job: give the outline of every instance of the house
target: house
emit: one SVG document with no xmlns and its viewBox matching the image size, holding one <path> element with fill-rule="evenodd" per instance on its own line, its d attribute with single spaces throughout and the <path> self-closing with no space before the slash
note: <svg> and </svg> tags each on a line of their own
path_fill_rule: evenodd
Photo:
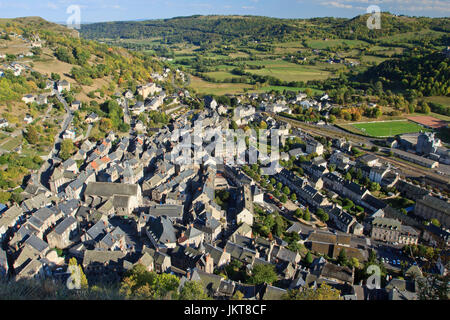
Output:
<svg viewBox="0 0 450 320">
<path fill-rule="evenodd" d="M 44 94 L 41 94 L 37 96 L 36 101 L 38 105 L 43 105 L 48 103 L 48 95 Z"/>
<path fill-rule="evenodd" d="M 277 245 L 278 246 L 274 246 L 270 253 L 270 260 L 273 263 L 286 262 L 294 264 L 292 265 L 297 265 L 300 261 L 301 257 L 298 252 L 295 252 L 288 249 L 284 247 Z"/>
<path fill-rule="evenodd" d="M 147 253 L 153 258 L 154 264 L 154 271 L 158 273 L 163 273 L 170 269 L 171 267 L 171 260 L 170 256 L 165 253 L 162 252 L 157 249 L 147 248 L 145 245 L 142 251 L 144 254 Z"/>
<path fill-rule="evenodd" d="M 427 220 L 436 219 L 440 222 L 442 226 L 446 228 L 450 228 L 450 214 L 449 216 L 450 208 L 450 203 L 446 201 L 440 199 L 429 195 L 425 195 L 422 199 L 417 200 L 414 210 L 415 215 L 417 215 Z"/>
<path fill-rule="evenodd" d="M 183 270 L 187 270 L 196 268 L 197 269 L 207 273 L 213 273 L 214 267 L 213 259 L 209 253 L 203 253 L 191 247 L 181 246 L 176 246 L 171 253 L 171 265 Z"/>
<path fill-rule="evenodd" d="M 189 270 L 187 274 L 187 280 L 199 282 L 202 286 L 204 290 L 210 297 L 217 298 L 229 298 L 232 296 L 235 289 L 235 285 L 233 281 L 225 280 L 222 276 L 209 273 L 205 272 L 196 268 Z"/>
<path fill-rule="evenodd" d="M 141 202 L 141 190 L 139 185 L 133 184 L 135 185 L 121 183 L 101 182 L 89 182 L 84 193 L 85 201 L 90 198 L 93 200 L 98 199 L 104 201 L 108 199 L 112 199 L 116 214 L 119 215 L 126 216 L 131 214 L 133 210 L 139 206 Z"/>
<path fill-rule="evenodd" d="M 212 97 L 211 96 L 207 96 L 204 98 L 205 106 L 208 108 L 214 110 L 216 109 L 218 104 L 216 100 Z"/>
<path fill-rule="evenodd" d="M 401 223 L 397 220 L 393 219 L 376 217 L 372 222 L 371 238 L 376 240 L 380 240 L 393 243 L 398 242 L 400 234 L 401 227 Z"/>
<path fill-rule="evenodd" d="M 320 278 L 330 281 L 332 283 L 342 284 L 353 285 L 354 277 L 354 270 L 346 266 L 338 266 L 334 264 L 330 263 L 326 263 L 321 269 L 319 273 Z"/>
<path fill-rule="evenodd" d="M 106 274 L 115 274 L 119 273 L 123 271 L 123 261 L 126 255 L 123 251 L 112 251 L 90 250 L 86 250 L 84 253 L 83 263 L 82 261 L 84 271 L 87 276 L 93 276 L 98 277 L 103 276 Z"/>
<path fill-rule="evenodd" d="M 346 212 L 341 208 L 336 206 L 327 212 L 331 221 L 333 221 L 337 228 L 342 231 L 346 233 L 350 233 L 350 230 L 356 222 L 356 218 Z"/>
<path fill-rule="evenodd" d="M 0 128 L 5 128 L 9 126 L 9 123 L 6 119 L 2 118 L 0 120 Z"/>
<path fill-rule="evenodd" d="M 352 201 L 359 202 L 367 195 L 370 195 L 370 192 L 365 187 L 353 182 L 345 181 L 342 190 L 342 194 L 352 200 Z"/>
<path fill-rule="evenodd" d="M 187 230 L 186 231 L 182 231 L 180 236 L 177 240 L 178 244 L 183 245 L 191 246 L 195 247 L 199 247 L 202 242 L 203 244 L 204 238 L 204 233 L 200 230 L 196 228 L 193 226 L 189 226 Z"/>
<path fill-rule="evenodd" d="M 139 264 L 143 265 L 146 269 L 148 271 L 154 271 L 154 261 L 153 256 L 152 256 L 147 252 L 145 252 L 137 262 L 137 264 Z"/>
<path fill-rule="evenodd" d="M 2 279 L 6 278 L 9 269 L 6 252 L 1 247 L 0 250 L 0 279 Z"/>
<path fill-rule="evenodd" d="M 28 103 L 32 103 L 32 102 L 36 101 L 36 97 L 35 96 L 31 94 L 29 94 L 25 95 L 23 98 L 22 96 L 22 101 L 23 101 L 28 104 Z"/>
<path fill-rule="evenodd" d="M 315 140 L 308 140 L 306 143 L 306 153 L 311 154 L 311 153 L 315 153 L 320 156 L 321 155 L 323 154 L 324 149 L 323 145 L 319 142 Z"/>
<path fill-rule="evenodd" d="M 127 99 L 133 99 L 134 95 L 133 94 L 130 90 L 128 90 L 124 93 L 124 97 Z"/>
<path fill-rule="evenodd" d="M 72 240 L 74 236 L 78 233 L 78 222 L 73 216 L 69 216 L 56 226 L 54 230 L 50 232 L 47 236 L 47 241 L 50 247 L 62 249 L 66 248 L 72 244 Z"/>
<path fill-rule="evenodd" d="M 79 110 L 81 108 L 82 104 L 82 102 L 78 100 L 76 100 L 72 102 L 71 107 L 72 110 Z"/>
<path fill-rule="evenodd" d="M 231 262 L 231 257 L 230 253 L 227 252 L 225 248 L 223 249 L 214 246 L 207 243 L 204 244 L 205 250 L 205 252 L 210 254 L 211 258 L 213 259 L 214 267 L 216 268 L 220 268 L 226 265 L 230 262 Z"/>
<path fill-rule="evenodd" d="M 230 253 L 232 261 L 233 260 L 237 260 L 245 264 L 245 265 L 249 264 L 253 264 L 254 260 L 259 257 L 259 253 L 256 251 L 244 246 L 242 246 L 231 241 L 227 241 L 225 248 L 225 250 L 229 253 Z"/>
<path fill-rule="evenodd" d="M 283 300 L 285 295 L 287 294 L 287 290 L 277 287 L 269 285 L 266 285 L 266 287 L 262 297 L 262 300 Z"/>
<path fill-rule="evenodd" d="M 158 87 L 156 87 L 158 86 L 154 83 L 151 82 L 144 85 L 138 86 L 136 89 L 138 95 L 140 95 L 145 99 L 150 95 L 152 95 L 161 91 L 162 89 Z"/>
<path fill-rule="evenodd" d="M 222 231 L 222 224 L 218 220 L 213 217 L 211 212 L 207 212 L 200 217 L 198 217 L 194 223 L 196 228 L 201 231 L 204 235 L 204 242 L 212 244 L 215 243 Z"/>
<path fill-rule="evenodd" d="M 89 124 L 92 123 L 99 121 L 100 119 L 98 115 L 95 113 L 93 112 L 91 113 L 86 117 L 85 122 Z"/>
<path fill-rule="evenodd" d="M 27 114 L 24 118 L 24 122 L 28 124 L 32 123 L 33 121 L 33 117 L 31 115 Z"/>
<path fill-rule="evenodd" d="M 44 265 L 43 261 L 36 259 L 34 259 L 27 263 L 25 267 L 18 272 L 15 276 L 15 280 L 18 281 L 22 279 L 38 279 L 43 278 L 44 274 Z"/>
<path fill-rule="evenodd" d="M 9 229 L 17 225 L 17 224 L 20 220 L 20 219 L 23 214 L 23 209 L 16 204 L 15 204 L 5 211 L 0 215 L 0 239 L 2 239 L 3 240 Z"/>
<path fill-rule="evenodd" d="M 370 167 L 378 166 L 379 164 L 379 158 L 371 154 L 365 154 L 357 159 L 358 162 L 364 165 L 366 165 Z"/>
<path fill-rule="evenodd" d="M 57 89 L 59 93 L 62 93 L 64 90 L 69 91 L 70 91 L 70 83 L 66 80 L 61 80 L 63 81 L 58 81 L 57 84 Z"/>
<path fill-rule="evenodd" d="M 251 226 L 253 225 L 254 217 L 253 215 L 248 209 L 244 208 L 237 214 L 236 218 L 237 217 L 236 221 L 238 224 L 243 223 L 244 223 Z"/>
<path fill-rule="evenodd" d="M 73 131 L 68 129 L 66 130 L 65 130 L 62 136 L 63 139 L 67 139 L 74 140 L 76 135 L 75 131 Z"/>
<path fill-rule="evenodd" d="M 154 247 L 159 249 L 166 248 L 173 248 L 177 245 L 177 241 L 176 232 L 171 220 L 164 216 L 160 216 L 156 218 L 150 217 L 148 225 L 145 229 L 145 233 L 152 243 Z"/>
</svg>

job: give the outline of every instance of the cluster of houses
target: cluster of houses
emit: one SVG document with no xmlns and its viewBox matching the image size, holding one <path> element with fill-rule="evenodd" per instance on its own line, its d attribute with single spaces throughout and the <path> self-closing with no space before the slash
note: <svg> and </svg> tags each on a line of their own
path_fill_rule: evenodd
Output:
<svg viewBox="0 0 450 320">
<path fill-rule="evenodd" d="M 187 281 L 200 281 L 209 295 L 218 299 L 229 299 L 237 291 L 241 291 L 246 299 L 280 299 L 290 289 L 327 283 L 340 290 L 343 299 L 417 299 L 417 290 L 409 287 L 417 281 L 406 276 L 405 280 L 392 279 L 384 289 L 371 290 L 363 283 L 355 283 L 355 269 L 330 262 L 343 251 L 362 262 L 368 259 L 368 251 L 353 244 L 352 237 L 364 235 L 388 243 L 417 244 L 422 230 L 414 227 L 395 210 L 373 195 L 364 186 L 342 179 L 342 173 L 353 167 L 360 168 L 366 178 L 386 186 L 394 186 L 401 182 L 405 191 L 409 189 L 395 172 L 370 155 L 351 162 L 348 154 L 349 146 L 345 141 L 333 141 L 333 152 L 327 161 L 323 158 L 325 147 L 313 138 L 290 128 L 288 124 L 256 111 L 254 107 L 239 104 L 231 119 L 213 99 L 207 97 L 204 110 L 186 112 L 150 136 L 136 133 L 120 138 L 112 132 L 96 143 L 85 140 L 75 154 L 65 161 L 52 157 L 48 186 L 42 185 L 38 174 L 32 174 L 22 194 L 24 199 L 21 204 L 3 208 L 0 217 L 0 238 L 9 249 L 8 254 L 0 248 L 0 276 L 10 273 L 17 279 L 40 277 L 68 277 L 67 265 L 59 250 L 64 250 L 66 257 L 76 257 L 90 282 L 115 279 L 138 263 L 150 271 L 173 274 L 181 278 L 181 285 Z M 254 203 L 264 203 L 264 192 L 229 159 L 234 156 L 207 132 L 226 135 L 232 119 L 240 126 L 255 120 L 265 121 L 269 129 L 278 129 L 282 146 L 289 138 L 301 135 L 305 147 L 293 147 L 283 158 L 314 154 L 310 161 L 302 163 L 304 177 L 280 166 L 276 167 L 275 179 L 297 194 L 296 205 L 310 208 L 314 212 L 321 207 L 330 216 L 329 225 L 340 232 L 318 230 L 308 231 L 298 222 L 289 227 L 289 232 L 299 233 L 300 240 L 316 257 L 310 266 L 303 265 L 300 253 L 289 249 L 286 242 L 276 237 L 270 239 L 254 235 L 252 228 L 255 222 Z M 268 284 L 252 285 L 229 280 L 215 273 L 233 261 L 240 261 L 249 275 L 256 265 L 273 265 L 282 284 L 277 287 Z M 433 214 L 436 207 L 448 216 L 448 202 L 438 203 L 435 198 L 419 191 L 418 205 L 424 216 Z M 369 213 L 369 218 L 358 222 L 354 215 L 332 201 L 339 196 L 349 199 Z M 236 195 L 229 203 L 229 211 L 216 204 L 216 191 L 232 186 Z M 157 94 L 151 101 L 164 95 L 159 87 L 151 83 L 136 88 L 147 103 L 149 96 Z M 443 236 L 435 231 L 426 229 L 428 241 L 441 241 Z M 337 170 L 330 173 L 328 164 L 334 164 Z M 262 165 L 271 165 L 271 159 L 263 159 Z M 203 130 L 198 134 L 195 129 L 200 123 Z M 186 139 L 194 131 L 197 139 Z M 185 162 L 186 152 L 193 161 Z M 93 122 L 99 116 L 90 114 Z M 5 263 L 7 254 L 11 263 Z M 306 97 L 299 95 L 298 102 Z M 249 148 L 244 156 L 253 151 Z"/>
</svg>

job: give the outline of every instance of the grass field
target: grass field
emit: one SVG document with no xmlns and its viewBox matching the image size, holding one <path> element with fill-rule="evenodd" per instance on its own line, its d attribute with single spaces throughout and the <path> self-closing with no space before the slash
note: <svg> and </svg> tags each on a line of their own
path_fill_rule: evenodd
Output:
<svg viewBox="0 0 450 320">
<path fill-rule="evenodd" d="M 332 76 L 331 72 L 324 70 L 319 66 L 312 66 L 300 65 L 281 60 L 264 60 L 260 61 L 249 61 L 248 64 L 253 65 L 264 65 L 266 68 L 258 70 L 253 70 L 249 69 L 245 71 L 259 75 L 272 76 L 284 81 L 297 81 L 320 80 L 326 79 Z"/>
<path fill-rule="evenodd" d="M 245 87 L 246 88 L 251 89 L 252 87 L 251 85 L 236 83 L 237 84 L 229 83 L 213 83 L 205 81 L 195 76 L 191 76 L 191 80 L 190 87 L 197 91 L 198 93 L 203 94 L 213 94 L 217 95 L 232 94 L 243 93 Z"/>
<path fill-rule="evenodd" d="M 361 133 L 371 136 L 377 137 L 381 137 L 394 136 L 400 134 L 418 132 L 425 129 L 419 125 L 412 122 L 406 120 L 402 121 L 393 121 L 373 122 L 352 124 L 353 126 L 361 131 Z"/>
<path fill-rule="evenodd" d="M 444 96 L 432 96 L 428 97 L 425 97 L 424 100 L 428 102 L 432 102 L 444 105 L 445 106 L 450 106 L 450 97 Z"/>
<path fill-rule="evenodd" d="M 337 39 L 333 39 L 325 40 L 319 39 L 321 40 L 308 40 L 307 43 L 308 46 L 314 49 L 322 49 L 339 46 L 340 45 L 346 46 L 353 47 L 361 45 L 367 45 L 367 43 L 363 41 L 357 40 Z"/>
<path fill-rule="evenodd" d="M 20 135 L 18 136 L 13 138 L 9 138 L 9 140 L 5 141 L 0 147 L 0 148 L 4 149 L 8 151 L 12 151 L 13 149 L 17 147 L 21 144 L 23 139 L 22 135 Z"/>
</svg>

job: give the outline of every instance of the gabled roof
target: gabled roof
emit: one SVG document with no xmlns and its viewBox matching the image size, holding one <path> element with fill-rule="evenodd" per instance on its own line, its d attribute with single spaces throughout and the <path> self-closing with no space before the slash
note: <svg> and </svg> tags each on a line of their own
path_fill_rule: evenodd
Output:
<svg viewBox="0 0 450 320">
<path fill-rule="evenodd" d="M 38 252 L 40 253 L 44 253 L 49 247 L 47 243 L 41 239 L 32 234 L 25 242 L 25 244 L 30 246 Z"/>
</svg>

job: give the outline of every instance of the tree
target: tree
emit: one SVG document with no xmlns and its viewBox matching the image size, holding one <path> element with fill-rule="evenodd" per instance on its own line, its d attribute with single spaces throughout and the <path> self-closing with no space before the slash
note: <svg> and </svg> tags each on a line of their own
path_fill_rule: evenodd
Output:
<svg viewBox="0 0 450 320">
<path fill-rule="evenodd" d="M 179 280 L 176 276 L 169 274 L 158 274 L 149 271 L 141 264 L 136 264 L 131 270 L 127 271 L 124 278 L 121 283 L 120 292 L 128 298 L 135 299 L 166 299 L 171 297 L 176 291 L 179 285 Z"/>
<path fill-rule="evenodd" d="M 342 249 L 339 253 L 337 260 L 337 261 L 340 265 L 345 266 L 347 263 L 348 262 L 346 253 L 345 249 Z"/>
<path fill-rule="evenodd" d="M 310 221 L 311 217 L 310 213 L 309 208 L 306 208 L 306 210 L 303 216 L 303 220 L 308 221 Z"/>
<path fill-rule="evenodd" d="M 341 300 L 340 295 L 340 291 L 331 287 L 325 283 L 322 283 L 319 288 L 315 289 L 316 288 L 308 288 L 304 287 L 299 289 L 289 290 L 287 294 L 283 297 L 287 300 Z"/>
<path fill-rule="evenodd" d="M 68 139 L 64 139 L 61 143 L 61 148 L 59 153 L 59 157 L 64 161 L 71 157 L 74 152 L 76 147 L 75 146 L 72 140 Z"/>
<path fill-rule="evenodd" d="M 440 223 L 438 219 L 434 218 L 432 220 L 431 218 L 431 223 L 436 226 L 439 227 L 440 227 L 441 224 Z"/>
<path fill-rule="evenodd" d="M 86 277 L 80 265 L 78 265 L 76 258 L 72 257 L 69 261 L 69 270 L 71 273 L 72 284 L 76 284 L 78 282 L 78 278 L 80 282 L 80 288 L 78 289 L 88 289 L 88 282 Z"/>
<path fill-rule="evenodd" d="M 285 185 L 282 189 L 282 192 L 287 195 L 291 194 L 290 193 L 290 189 L 286 186 Z"/>
<path fill-rule="evenodd" d="M 34 126 L 30 125 L 27 127 L 27 131 L 25 134 L 25 138 L 29 144 L 35 144 L 38 142 L 39 138 L 37 129 Z"/>
<path fill-rule="evenodd" d="M 271 284 L 276 281 L 278 280 L 278 278 L 275 269 L 273 265 L 257 264 L 259 265 L 254 266 L 252 270 L 252 274 L 249 280 L 250 284 L 260 284 L 264 283 Z"/>
<path fill-rule="evenodd" d="M 110 131 L 112 128 L 113 127 L 111 119 L 107 118 L 102 118 L 99 125 L 99 128 L 101 131 L 106 133 Z"/>
<path fill-rule="evenodd" d="M 294 213 L 295 216 L 299 218 L 302 218 L 303 217 L 303 213 L 301 209 L 299 208 L 297 208 Z"/>
<path fill-rule="evenodd" d="M 296 201 L 297 199 L 296 193 L 292 193 L 290 197 L 290 198 L 292 201 Z"/>
<path fill-rule="evenodd" d="M 203 287 L 201 283 L 196 281 L 187 281 L 184 285 L 180 292 L 179 299 L 180 300 L 209 300 L 208 296 L 204 291 Z"/>
<path fill-rule="evenodd" d="M 352 257 L 349 262 L 349 264 L 350 266 L 355 268 L 359 268 L 360 264 L 358 259 L 356 257 Z"/>
<path fill-rule="evenodd" d="M 350 172 L 347 172 L 345 176 L 345 179 L 349 181 L 353 180 L 352 179 L 352 177 L 350 173 Z"/>
<path fill-rule="evenodd" d="M 57 81 L 61 79 L 61 76 L 59 74 L 55 73 L 52 72 L 51 75 L 51 79 Z"/>
<path fill-rule="evenodd" d="M 231 300 L 243 300 L 244 296 L 244 295 L 240 290 L 236 290 L 232 297 L 231 296 Z"/>
<path fill-rule="evenodd" d="M 280 198 L 280 200 L 282 203 L 286 203 L 287 201 L 287 196 L 284 194 L 282 194 Z"/>
<path fill-rule="evenodd" d="M 4 191 L 0 191 L 0 203 L 6 204 L 4 203 L 6 203 L 10 200 L 11 196 L 11 193 L 9 192 Z"/>
<path fill-rule="evenodd" d="M 311 254 L 309 250 L 305 256 L 304 260 L 307 265 L 311 265 L 311 264 L 313 261 L 312 255 Z"/>
<path fill-rule="evenodd" d="M 448 300 L 449 288 L 448 284 L 450 280 L 450 275 L 446 275 L 442 277 L 436 275 L 430 275 L 426 277 L 418 279 L 418 294 L 419 300 Z"/>
</svg>

